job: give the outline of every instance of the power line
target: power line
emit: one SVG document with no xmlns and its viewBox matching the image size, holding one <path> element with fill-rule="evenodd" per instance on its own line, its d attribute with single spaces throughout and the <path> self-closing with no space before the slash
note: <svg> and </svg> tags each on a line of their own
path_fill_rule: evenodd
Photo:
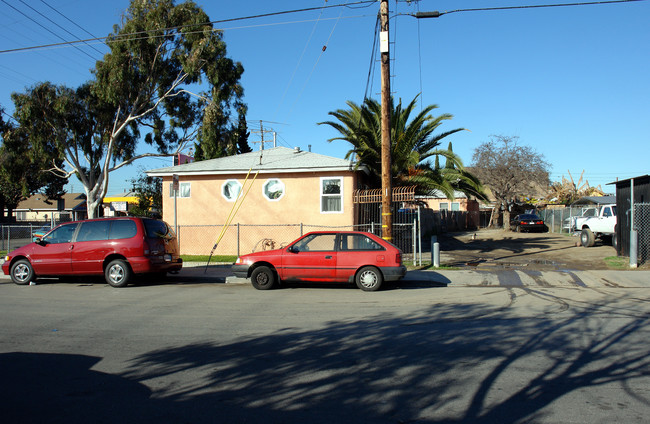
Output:
<svg viewBox="0 0 650 424">
<path fill-rule="evenodd" d="M 292 83 L 298 69 L 306 52 L 309 45 L 317 27 L 317 26 L 321 19 L 324 9 L 322 8 L 320 13 L 305 44 L 305 45 L 292 74 L 281 98 L 276 107 L 275 116 L 280 108 Z"/>
<path fill-rule="evenodd" d="M 403 15 L 412 16 L 418 18 L 436 18 L 447 14 L 463 12 L 495 11 L 506 10 L 526 9 L 547 8 L 567 7 L 576 6 L 584 6 L 597 5 L 614 4 L 636 2 L 647 1 L 645 0 L 607 0 L 603 1 L 598 1 L 574 3 L 562 3 L 554 4 L 532 5 L 509 6 L 459 9 L 441 12 L 437 11 L 431 12 L 418 12 L 414 14 L 400 14 Z"/>
<path fill-rule="evenodd" d="M 81 26 L 74 21 L 69 18 L 58 10 L 45 1 L 44 0 L 40 0 L 41 2 L 42 3 L 48 7 L 60 16 L 67 20 L 67 21 L 71 23 L 84 32 L 92 37 L 96 37 L 95 35 L 91 33 Z M 89 46 L 99 53 L 103 55 L 103 52 L 100 51 L 92 46 L 88 44 Z M 75 36 L 72 34 L 66 30 L 69 34 Z M 76 37 L 79 41 L 79 37 L 74 36 Z"/>
<path fill-rule="evenodd" d="M 8 6 L 34 23 L 47 31 L 51 34 L 65 42 L 65 39 L 49 29 L 25 13 L 14 6 L 10 4 L 5 0 L 0 0 L 1 1 Z M 76 46 L 72 46 L 78 50 L 94 60 L 98 60 L 83 50 Z M 28 5 L 26 6 L 35 11 L 31 6 Z M 26 4 L 21 0 L 19 1 L 24 4 Z M 36 12 L 39 13 L 41 12 Z"/>
<path fill-rule="evenodd" d="M 218 20 L 197 24 L 193 24 L 164 28 L 158 28 L 153 30 L 141 31 L 130 33 L 110 35 L 105 37 L 97 37 L 73 41 L 65 41 L 61 43 L 56 43 L 18 48 L 14 49 L 0 50 L 0 54 L 62 46 L 63 45 L 75 45 L 79 43 L 85 43 L 93 41 L 98 41 L 108 43 L 115 41 L 121 41 L 125 39 L 138 40 L 137 36 L 148 37 L 148 33 L 164 31 L 179 30 L 184 28 L 195 27 L 205 25 L 212 25 L 230 22 L 240 21 L 289 14 L 299 13 L 316 10 L 345 7 L 352 9 L 356 9 L 362 7 L 368 7 L 376 3 L 376 0 L 364 0 L 346 4 L 339 4 L 290 10 L 233 18 Z M 5 0 L 0 0 L 11 7 Z M 166 35 L 159 37 L 165 37 Z"/>
</svg>

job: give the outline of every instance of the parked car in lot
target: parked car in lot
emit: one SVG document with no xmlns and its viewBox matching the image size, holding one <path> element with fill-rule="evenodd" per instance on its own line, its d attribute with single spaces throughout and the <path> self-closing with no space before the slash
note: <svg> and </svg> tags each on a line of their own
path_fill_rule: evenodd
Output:
<svg viewBox="0 0 650 424">
<path fill-rule="evenodd" d="M 232 269 L 236 277 L 249 278 L 256 289 L 265 290 L 273 288 L 280 282 L 298 281 L 321 282 L 354 282 L 363 291 L 377 291 L 384 281 L 395 281 L 400 279 L 406 274 L 406 267 L 402 264 L 402 251 L 390 243 L 370 233 L 347 231 L 338 232 L 324 231 L 307 233 L 284 248 L 247 254 L 239 257 Z"/>
<path fill-rule="evenodd" d="M 43 237 L 8 254 L 1 268 L 5 275 L 10 275 L 13 282 L 20 285 L 27 284 L 39 277 L 55 277 L 75 275 L 104 275 L 106 282 L 114 287 L 125 287 L 134 274 L 163 274 L 180 270 L 182 266 L 176 235 L 165 221 L 146 218 L 124 217 L 78 221 L 61 224 Z"/>
<path fill-rule="evenodd" d="M 32 231 L 32 241 L 36 241 L 37 238 L 41 238 L 46 234 L 52 229 L 51 225 L 45 225 L 36 230 Z"/>
<path fill-rule="evenodd" d="M 534 214 L 521 214 L 516 216 L 511 220 L 510 225 L 511 229 L 518 232 L 523 232 L 536 231 L 543 232 L 548 230 L 543 220 L 538 216 Z"/>
</svg>

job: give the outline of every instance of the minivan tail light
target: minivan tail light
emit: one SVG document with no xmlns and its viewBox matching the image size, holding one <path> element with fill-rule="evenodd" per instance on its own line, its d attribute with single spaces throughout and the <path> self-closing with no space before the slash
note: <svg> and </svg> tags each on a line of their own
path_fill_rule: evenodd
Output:
<svg viewBox="0 0 650 424">
<path fill-rule="evenodd" d="M 396 262 L 397 264 L 401 264 L 402 262 L 402 258 L 401 253 L 397 253 L 396 256 Z"/>
</svg>

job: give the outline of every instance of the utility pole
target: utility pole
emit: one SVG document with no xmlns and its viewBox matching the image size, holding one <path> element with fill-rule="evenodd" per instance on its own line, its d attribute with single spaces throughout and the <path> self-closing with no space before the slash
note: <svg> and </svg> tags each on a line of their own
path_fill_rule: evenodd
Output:
<svg viewBox="0 0 650 424">
<path fill-rule="evenodd" d="M 381 144 L 382 192 L 382 238 L 388 241 L 392 241 L 392 200 L 391 167 L 390 110 L 391 106 L 390 77 L 389 34 L 389 9 L 388 0 L 381 0 L 380 7 L 380 41 L 381 63 Z"/>
</svg>

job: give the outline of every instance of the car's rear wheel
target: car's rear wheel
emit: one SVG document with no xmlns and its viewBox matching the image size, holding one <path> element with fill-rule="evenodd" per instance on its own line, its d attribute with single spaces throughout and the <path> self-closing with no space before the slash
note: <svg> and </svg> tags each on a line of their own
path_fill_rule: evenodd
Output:
<svg viewBox="0 0 650 424">
<path fill-rule="evenodd" d="M 33 279 L 34 275 L 33 269 L 30 262 L 26 259 L 22 259 L 15 262 L 12 266 L 10 271 L 10 275 L 13 282 L 18 285 L 24 285 L 28 284 Z"/>
<path fill-rule="evenodd" d="M 127 285 L 131 277 L 132 272 L 127 262 L 121 259 L 116 259 L 109 263 L 105 270 L 105 279 L 107 283 L 113 287 L 119 288 L 124 287 Z"/>
<path fill-rule="evenodd" d="M 375 291 L 379 290 L 383 282 L 383 276 L 379 270 L 374 267 L 368 266 L 360 269 L 355 278 L 356 284 L 358 288 L 364 291 Z"/>
<path fill-rule="evenodd" d="M 276 282 L 276 278 L 274 273 L 269 267 L 265 266 L 259 266 L 252 271 L 251 276 L 251 282 L 254 287 L 259 290 L 268 290 L 274 288 Z"/>
<path fill-rule="evenodd" d="M 595 242 L 595 235 L 590 229 L 586 228 L 581 231 L 581 233 L 580 240 L 582 245 L 586 247 L 590 247 L 594 246 Z"/>
</svg>

